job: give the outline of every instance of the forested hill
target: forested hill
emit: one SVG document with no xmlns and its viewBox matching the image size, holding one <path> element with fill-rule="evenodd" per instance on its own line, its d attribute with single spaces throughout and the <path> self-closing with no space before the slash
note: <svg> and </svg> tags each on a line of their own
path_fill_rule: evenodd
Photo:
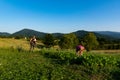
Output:
<svg viewBox="0 0 120 80">
<path fill-rule="evenodd" d="M 12 36 L 18 36 L 25 37 L 29 37 L 35 35 L 37 37 L 42 38 L 47 34 L 49 33 L 47 33 L 41 32 L 29 29 L 24 29 L 19 31 L 18 31 L 12 34 Z M 73 32 L 70 32 L 76 34 L 77 37 L 80 38 L 84 37 L 89 31 L 80 30 Z M 99 38 L 103 38 L 107 39 L 110 38 L 108 39 L 113 39 L 113 37 L 110 37 L 103 34 L 101 34 L 94 32 L 97 37 Z M 52 33 L 53 36 L 57 38 L 58 38 L 62 37 L 65 33 L 63 34 L 64 33 Z M 68 33 L 66 33 L 66 34 L 70 34 Z"/>
<path fill-rule="evenodd" d="M 25 29 L 18 31 L 12 34 L 11 36 L 19 36 L 26 37 L 30 37 L 34 35 L 37 37 L 41 37 L 41 38 L 45 36 L 47 34 L 42 32 L 41 32 L 30 29 Z"/>
<path fill-rule="evenodd" d="M 114 38 L 120 39 L 120 32 L 116 32 L 108 31 L 96 31 L 96 33 L 98 33 L 102 35 L 105 35 L 110 36 Z"/>
<path fill-rule="evenodd" d="M 47 34 L 48 34 L 50 33 L 46 33 L 37 31 L 30 29 L 23 29 L 21 30 L 16 32 L 10 35 L 13 36 L 17 36 L 26 37 L 30 37 L 34 35 L 37 37 L 42 38 Z M 51 34 L 55 37 L 60 37 L 65 34 L 62 33 L 53 33 Z"/>
<path fill-rule="evenodd" d="M 12 34 L 5 32 L 0 32 L 0 36 L 10 36 Z"/>
<path fill-rule="evenodd" d="M 100 39 L 100 38 L 104 39 L 103 38 L 107 40 L 113 40 L 120 39 L 119 37 L 114 37 L 109 35 L 103 34 L 101 34 L 95 31 L 91 31 L 92 32 L 96 35 L 96 37 Z M 86 34 L 90 32 L 90 31 L 88 31 L 80 30 L 72 33 L 76 34 L 77 37 L 80 38 L 84 37 Z"/>
<path fill-rule="evenodd" d="M 16 32 L 12 34 L 6 33 L 0 33 L 0 36 L 14 36 L 12 37 L 17 36 L 26 37 L 30 37 L 34 35 L 37 37 L 42 38 L 47 34 L 49 33 L 47 33 L 41 32 L 30 29 L 23 29 L 21 30 Z M 109 40 L 113 39 L 120 39 L 120 32 L 116 32 L 104 31 L 91 31 L 99 38 L 111 39 Z M 71 32 L 71 33 L 77 34 L 75 35 L 79 38 L 85 37 L 83 36 L 85 35 L 90 31 L 78 30 L 79 31 Z M 53 36 L 57 38 L 59 38 L 65 34 L 66 33 L 52 33 Z"/>
</svg>

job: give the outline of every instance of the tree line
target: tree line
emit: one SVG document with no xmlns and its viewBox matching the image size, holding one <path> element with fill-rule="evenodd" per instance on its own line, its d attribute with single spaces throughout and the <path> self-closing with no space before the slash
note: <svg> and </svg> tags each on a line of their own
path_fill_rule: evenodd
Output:
<svg viewBox="0 0 120 80">
<path fill-rule="evenodd" d="M 56 45 L 60 45 L 58 46 L 62 49 L 74 49 L 76 46 L 77 45 L 79 44 L 79 40 L 76 36 L 75 34 L 71 33 L 70 34 L 66 34 L 62 36 L 62 37 L 58 39 L 53 37 L 53 35 L 52 34 L 48 34 L 44 37 L 43 42 L 44 43 L 46 47 L 50 47 Z"/>
<path fill-rule="evenodd" d="M 110 40 L 105 38 L 97 37 L 93 32 L 89 32 L 88 34 L 87 32 L 85 36 L 84 34 L 84 36 L 80 38 L 76 36 L 77 35 L 73 33 L 65 34 L 62 36 L 58 38 L 59 37 L 54 37 L 53 34 L 46 34 L 42 39 L 38 37 L 37 38 L 38 40 L 42 40 L 43 44 L 44 42 L 44 47 L 45 47 L 49 48 L 54 46 L 57 45 L 62 49 L 75 49 L 76 46 L 80 44 L 84 46 L 85 46 L 85 47 L 87 51 L 94 50 L 98 50 L 103 49 L 101 50 L 116 49 L 120 49 L 120 40 Z M 24 38 L 23 36 L 15 36 L 15 39 L 19 39 Z M 9 36 L 0 36 L 6 38 Z"/>
<path fill-rule="evenodd" d="M 101 50 L 116 49 L 120 49 L 120 40 L 111 40 L 103 38 L 96 37 L 94 33 L 91 32 L 87 33 L 84 37 L 80 38 L 79 38 L 73 33 L 66 34 L 61 37 L 62 38 L 56 38 L 52 36 L 54 35 L 50 34 L 45 35 L 44 40 L 43 38 L 43 43 L 44 43 L 46 47 L 51 47 L 55 45 L 60 45 L 58 46 L 62 49 L 75 49 L 76 46 L 80 44 L 84 46 L 85 46 L 85 47 L 87 51 L 94 50 L 98 50 L 103 49 Z"/>
</svg>

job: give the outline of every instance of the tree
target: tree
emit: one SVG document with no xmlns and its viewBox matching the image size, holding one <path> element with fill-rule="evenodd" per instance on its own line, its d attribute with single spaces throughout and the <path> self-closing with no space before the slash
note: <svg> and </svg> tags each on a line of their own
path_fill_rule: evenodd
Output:
<svg viewBox="0 0 120 80">
<path fill-rule="evenodd" d="M 44 38 L 43 44 L 44 42 L 45 46 L 49 48 L 50 47 L 54 46 L 54 38 L 52 34 L 46 34 Z"/>
<path fill-rule="evenodd" d="M 71 33 L 70 34 L 66 34 L 60 39 L 59 46 L 63 49 L 71 49 L 75 47 L 78 43 L 78 39 L 75 34 Z"/>
<path fill-rule="evenodd" d="M 91 33 L 91 32 L 87 34 L 86 35 L 83 40 L 84 40 L 84 45 L 87 51 L 89 51 L 93 49 L 97 48 L 97 47 L 99 44 L 95 35 L 93 34 L 95 33 Z"/>
</svg>

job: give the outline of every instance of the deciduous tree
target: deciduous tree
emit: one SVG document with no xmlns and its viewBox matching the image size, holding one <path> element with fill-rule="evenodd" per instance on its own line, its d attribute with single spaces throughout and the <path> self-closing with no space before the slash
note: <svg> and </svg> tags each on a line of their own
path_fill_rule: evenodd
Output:
<svg viewBox="0 0 120 80">
<path fill-rule="evenodd" d="M 99 44 L 97 40 L 97 37 L 93 34 L 95 33 L 91 33 L 91 32 L 87 34 L 86 35 L 83 40 L 84 40 L 84 45 L 87 51 L 89 51 L 93 49 L 97 48 L 97 47 Z"/>
<path fill-rule="evenodd" d="M 45 46 L 49 48 L 50 47 L 54 46 L 54 38 L 52 34 L 46 34 L 44 38 L 43 42 L 45 45 Z"/>
<path fill-rule="evenodd" d="M 70 34 L 66 34 L 60 39 L 59 46 L 64 49 L 70 49 L 75 48 L 75 47 L 78 43 L 78 39 L 75 34 L 71 33 Z"/>
</svg>

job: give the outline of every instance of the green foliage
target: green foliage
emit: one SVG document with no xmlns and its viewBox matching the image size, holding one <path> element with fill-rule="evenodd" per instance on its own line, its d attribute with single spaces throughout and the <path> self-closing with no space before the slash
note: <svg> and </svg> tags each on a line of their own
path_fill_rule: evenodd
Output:
<svg viewBox="0 0 120 80">
<path fill-rule="evenodd" d="M 119 74 L 120 76 L 120 57 L 119 55 L 107 54 L 102 54 L 84 53 L 84 55 L 82 56 L 76 56 L 74 52 L 72 51 L 65 51 L 59 50 L 61 51 L 46 49 L 42 49 L 41 51 L 37 51 L 32 53 L 30 53 L 26 51 L 22 52 L 18 52 L 17 50 L 5 49 L 0 49 L 0 80 L 95 80 L 118 80 L 120 79 Z"/>
<path fill-rule="evenodd" d="M 78 43 L 78 39 L 75 34 L 71 33 L 69 34 L 67 34 L 62 37 L 59 43 L 59 46 L 63 49 L 71 49 L 75 48 L 75 47 Z"/>
<path fill-rule="evenodd" d="M 87 51 L 89 51 L 93 49 L 97 48 L 97 47 L 99 44 L 95 35 L 93 34 L 95 33 L 88 33 L 84 38 L 84 44 Z"/>
<path fill-rule="evenodd" d="M 108 32 L 92 32 L 96 35 L 98 42 L 101 44 L 97 47 L 93 48 L 94 49 L 120 49 L 120 39 L 118 37 L 119 37 L 119 33 L 116 33 L 112 32 L 114 33 Z M 42 39 L 43 41 L 44 36 L 45 38 L 46 33 L 41 32 L 29 29 L 25 29 L 18 31 L 12 34 L 6 33 L 0 33 L 0 37 L 3 38 L 13 38 L 14 36 L 15 39 L 19 39 L 27 37 L 27 38 L 32 36 L 35 35 L 37 39 L 38 40 Z M 78 38 L 84 40 L 82 39 L 88 32 L 89 31 L 80 30 L 78 31 L 73 32 L 77 37 Z M 52 33 L 53 37 L 57 38 L 54 40 L 59 40 L 55 42 L 56 46 L 58 43 L 58 42 L 60 39 L 64 34 L 62 33 Z M 66 46 L 63 42 L 63 45 L 65 45 L 65 48 L 66 48 Z M 88 46 L 87 49 L 88 50 L 89 50 Z M 64 46 L 62 47 L 60 48 L 63 48 Z M 107 35 L 104 35 L 105 34 Z M 117 38 L 116 36 L 117 35 Z M 107 45 L 108 44 L 110 45 Z M 114 44 L 116 45 L 113 45 Z"/>
<path fill-rule="evenodd" d="M 23 38 L 23 37 L 19 35 L 20 36 L 16 36 L 13 38 L 17 39 L 19 39 Z"/>
<path fill-rule="evenodd" d="M 79 57 L 80 56 L 78 56 L 72 52 L 67 51 L 69 52 L 62 51 L 56 52 L 58 51 L 44 51 L 44 55 L 47 57 L 55 59 L 56 59 L 64 61 L 62 62 L 63 64 L 67 62 L 69 62 L 66 64 L 81 64 L 88 67 L 91 66 L 96 66 L 103 67 L 109 65 L 114 66 L 115 65 L 119 65 L 119 61 L 118 63 L 119 59 L 118 61 L 117 58 L 112 56 L 99 54 L 100 55 L 95 54 L 91 53 L 93 54 L 89 53 L 89 55 L 84 53 L 84 55 Z"/>
<path fill-rule="evenodd" d="M 114 80 L 112 79 L 119 80 L 120 78 L 118 75 L 120 75 L 119 71 L 117 71 L 118 69 L 119 70 L 120 69 L 119 64 L 120 66 L 120 59 L 118 59 L 118 56 L 113 55 L 97 54 L 90 53 L 86 54 L 84 52 L 84 55 L 80 57 L 75 55 L 73 52 L 68 52 L 62 51 L 56 52 L 58 51 L 42 51 L 44 52 L 40 51 L 44 54 L 45 57 L 50 58 L 51 58 L 53 63 L 62 65 L 65 66 L 63 65 L 68 65 L 70 67 L 71 65 L 77 65 L 75 66 L 74 67 L 72 66 L 72 70 L 75 67 L 75 70 L 79 71 L 77 72 L 81 71 L 79 72 L 84 71 L 81 73 L 79 73 L 79 76 L 84 75 L 84 78 L 81 77 L 80 79 L 84 79 L 91 80 L 91 79 L 104 80 L 106 79 L 109 80 L 107 79 Z M 82 68 L 77 69 L 78 67 L 79 66 Z M 86 78 L 86 75 L 90 75 L 89 77 L 87 76 Z M 116 71 L 114 71 L 115 68 L 116 70 Z M 75 78 L 78 79 L 78 78 L 79 77 Z M 77 73 L 76 74 L 77 76 Z"/>
<path fill-rule="evenodd" d="M 53 38 L 52 34 L 46 34 L 44 38 L 43 44 L 44 42 L 45 46 L 49 48 L 53 46 L 54 44 L 54 36 Z"/>
<path fill-rule="evenodd" d="M 0 38 L 6 38 L 10 37 L 11 34 L 9 33 L 4 32 L 0 32 Z"/>
</svg>

